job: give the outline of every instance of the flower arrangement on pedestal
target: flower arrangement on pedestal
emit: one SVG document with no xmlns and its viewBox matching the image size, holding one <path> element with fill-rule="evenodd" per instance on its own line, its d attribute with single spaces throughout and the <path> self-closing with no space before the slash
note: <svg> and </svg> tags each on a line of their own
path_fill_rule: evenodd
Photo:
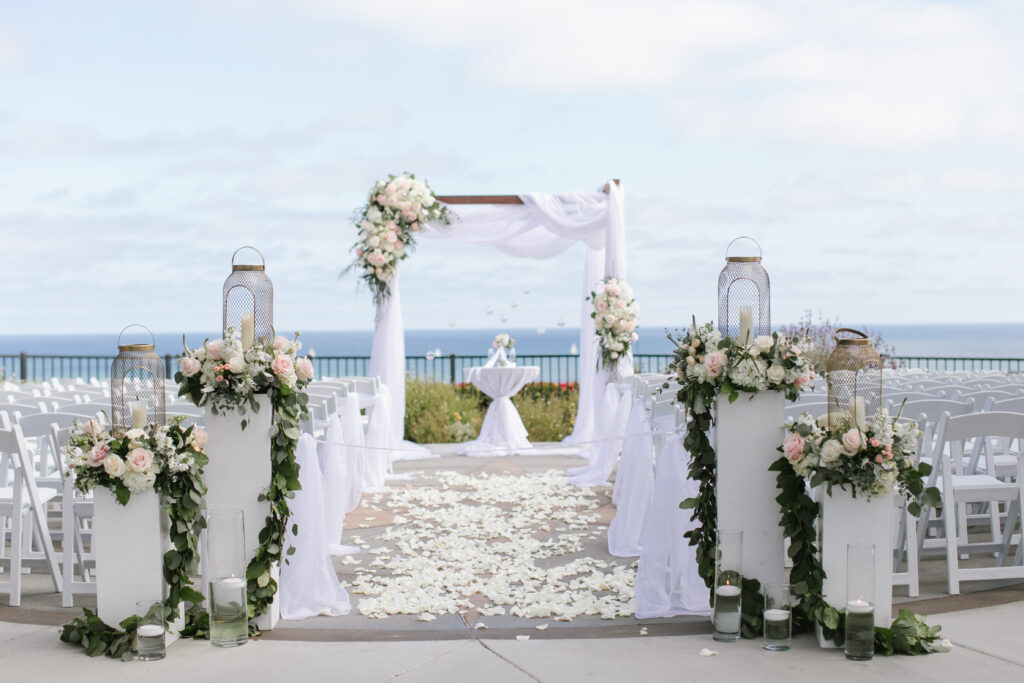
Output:
<svg viewBox="0 0 1024 683">
<path fill-rule="evenodd" d="M 270 574 L 271 567 L 284 558 L 287 523 L 290 515 L 288 500 L 300 486 L 295 451 L 301 433 L 300 422 L 307 417 L 308 395 L 303 390 L 314 377 L 314 368 L 308 357 L 297 357 L 301 346 L 298 332 L 292 340 L 279 335 L 265 342 L 256 339 L 248 348 L 243 346 L 241 336 L 235 328 L 229 326 L 224 339 L 208 341 L 201 347 L 191 350 L 186 347 L 175 379 L 179 384 L 179 395 L 188 397 L 197 407 L 209 406 L 215 415 L 234 410 L 243 416 L 242 429 L 247 426 L 246 411 L 259 412 L 256 394 L 266 394 L 270 400 L 274 420 L 270 443 L 271 476 L 267 489 L 262 495 L 270 504 L 270 514 L 259 537 L 262 543 L 247 569 L 247 576 L 263 583 L 254 590 L 257 581 L 251 579 L 248 597 L 251 617 L 262 615 L 273 601 L 278 586 Z"/>
<path fill-rule="evenodd" d="M 344 272 L 355 269 L 361 273 L 361 278 L 372 291 L 375 303 L 379 305 L 390 295 L 389 284 L 397 272 L 398 263 L 406 258 L 415 244 L 414 236 L 427 223 L 450 224 L 450 217 L 446 206 L 438 202 L 427 184 L 414 178 L 414 174 L 403 174 L 398 176 L 390 175 L 387 180 L 379 180 L 370 191 L 367 204 L 360 210 L 357 221 L 358 239 L 354 247 L 355 259 Z"/>
<path fill-rule="evenodd" d="M 613 278 L 606 278 L 598 292 L 592 292 L 588 299 L 592 301 L 594 309 L 591 313 L 599 340 L 602 364 L 609 368 L 615 367 L 621 358 L 627 354 L 632 343 L 639 339 L 636 332 L 638 307 L 631 288 L 626 282 Z"/>
<path fill-rule="evenodd" d="M 120 505 L 127 505 L 133 494 L 155 489 L 170 520 L 170 539 L 174 549 L 163 556 L 163 573 L 169 591 L 164 603 L 164 620 L 169 620 L 183 600 L 201 603 L 204 597 L 192 587 L 192 578 L 198 571 L 199 534 L 204 525 L 202 515 L 206 486 L 203 480 L 203 467 L 209 462 L 204 450 L 207 440 L 206 432 L 197 426 L 182 427 L 180 418 L 173 418 L 168 425 L 149 424 L 124 431 L 103 429 L 95 419 L 75 424 L 63 450 L 67 466 L 74 475 L 74 487 L 85 493 L 99 486 L 109 489 Z M 104 624 L 94 612 L 86 609 L 83 617 L 77 618 L 62 628 L 61 641 L 82 644 L 89 655 L 105 654 L 130 660 L 138 617 L 132 616 L 120 623 L 120 629 Z"/>
</svg>

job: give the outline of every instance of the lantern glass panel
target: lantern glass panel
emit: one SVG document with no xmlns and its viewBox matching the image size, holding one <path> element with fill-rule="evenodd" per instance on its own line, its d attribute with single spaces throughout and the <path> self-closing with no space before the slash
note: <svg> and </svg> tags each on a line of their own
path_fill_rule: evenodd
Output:
<svg viewBox="0 0 1024 683">
<path fill-rule="evenodd" d="M 242 318 L 245 314 L 253 316 L 255 338 L 265 343 L 273 339 L 274 334 L 273 319 L 273 285 L 265 270 L 265 264 L 261 253 L 253 247 L 242 247 L 232 256 L 232 272 L 225 281 L 223 289 L 223 320 L 222 330 L 225 337 L 230 326 L 240 331 Z M 234 262 L 239 251 L 250 249 L 260 256 L 261 264 L 238 264 Z"/>
<path fill-rule="evenodd" d="M 726 337 L 739 338 L 745 315 L 749 317 L 751 342 L 755 336 L 771 334 L 770 308 L 770 282 L 768 274 L 761 263 L 760 245 L 750 237 L 740 237 L 732 241 L 727 249 L 726 264 L 720 274 L 718 284 L 718 321 L 719 331 Z M 759 256 L 729 256 L 729 250 L 736 241 L 745 239 L 754 243 L 759 251 Z"/>
</svg>

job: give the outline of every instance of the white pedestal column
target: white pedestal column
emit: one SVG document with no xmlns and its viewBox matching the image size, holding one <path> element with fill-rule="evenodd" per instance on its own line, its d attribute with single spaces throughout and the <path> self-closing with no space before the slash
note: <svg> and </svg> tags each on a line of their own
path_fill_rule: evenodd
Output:
<svg viewBox="0 0 1024 683">
<path fill-rule="evenodd" d="M 830 497 L 822 486 L 816 492 L 821 508 L 820 548 L 822 565 L 826 575 L 823 587 L 823 596 L 829 605 L 841 610 L 846 607 L 847 545 L 853 543 L 869 543 L 875 545 L 875 582 L 874 613 L 876 626 L 888 627 L 892 620 L 892 547 L 894 500 L 892 494 L 866 499 L 860 496 L 855 499 L 847 489 L 833 488 Z M 836 647 L 832 641 L 825 641 L 818 628 L 819 643 L 824 647 Z"/>
<path fill-rule="evenodd" d="M 270 431 L 272 416 L 270 398 L 264 394 L 256 397 L 260 411 L 254 414 L 250 408 L 244 417 L 234 411 L 215 416 L 208 407 L 205 412 L 204 426 L 209 436 L 206 452 L 210 460 L 204 471 L 208 490 L 206 500 L 208 509 L 241 509 L 244 514 L 244 537 L 248 563 L 254 556 L 259 545 L 259 535 L 270 512 L 269 502 L 257 500 L 267 488 L 271 479 Z M 279 595 L 276 595 L 270 609 L 255 621 L 260 630 L 272 630 L 280 618 Z M 248 420 L 248 425 L 243 431 L 241 425 L 242 418 Z M 276 580 L 279 573 L 275 567 L 272 574 Z"/>
<path fill-rule="evenodd" d="M 782 582 L 784 574 L 784 549 L 779 506 L 777 502 L 776 473 L 768 471 L 769 466 L 781 455 L 776 449 L 783 442 L 784 398 L 781 393 L 772 391 L 751 395 L 743 394 L 732 404 L 724 395 L 718 398 L 715 408 L 715 425 L 712 437 L 717 459 L 717 505 L 718 529 L 743 530 L 742 576 L 757 579 L 761 584 Z"/>
<path fill-rule="evenodd" d="M 110 490 L 98 486 L 94 492 L 94 510 L 92 540 L 95 556 L 98 617 L 114 628 L 124 619 L 135 614 L 136 602 L 144 600 L 161 601 L 167 597 L 167 589 L 163 577 L 163 555 L 173 548 L 169 536 L 169 519 L 160 505 L 159 497 L 154 490 L 132 494 L 127 506 L 120 505 Z M 168 645 L 178 638 L 178 633 L 183 626 L 183 605 L 174 622 L 169 626 L 166 641 Z"/>
</svg>

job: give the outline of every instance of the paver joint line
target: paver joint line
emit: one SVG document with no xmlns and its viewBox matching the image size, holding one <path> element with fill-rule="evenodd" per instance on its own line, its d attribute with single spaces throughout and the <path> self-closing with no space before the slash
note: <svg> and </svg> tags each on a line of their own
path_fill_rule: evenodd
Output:
<svg viewBox="0 0 1024 683">
<path fill-rule="evenodd" d="M 394 680 L 416 669 L 439 659 L 457 651 L 467 645 L 470 641 L 461 641 L 458 645 L 448 650 L 438 653 L 431 657 L 420 662 L 385 679 L 382 679 L 381 683 Z"/>
<path fill-rule="evenodd" d="M 534 681 L 538 683 L 542 683 L 541 679 L 538 678 L 526 670 L 516 663 L 509 659 L 490 647 L 485 641 L 481 640 L 475 641 L 486 650 L 497 657 L 502 660 Z"/>
</svg>

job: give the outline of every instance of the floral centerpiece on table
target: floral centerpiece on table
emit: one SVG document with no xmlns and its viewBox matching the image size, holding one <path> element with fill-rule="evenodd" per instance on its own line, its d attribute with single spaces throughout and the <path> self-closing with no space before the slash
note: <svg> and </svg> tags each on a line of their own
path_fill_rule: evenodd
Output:
<svg viewBox="0 0 1024 683">
<path fill-rule="evenodd" d="M 896 487 L 911 500 L 912 513 L 917 515 L 919 508 L 918 500 L 923 495 L 928 499 L 938 495 L 937 489 L 924 489 L 923 480 L 931 471 L 930 464 L 917 462 L 916 447 L 921 434 L 916 423 L 894 419 L 883 408 L 872 418 L 858 423 L 847 413 L 833 413 L 830 420 L 827 414 L 816 419 L 806 412 L 788 425 L 785 439 L 779 449 L 798 475 L 809 479 L 812 486 L 825 484 L 830 494 L 833 486 L 849 487 L 854 497 L 861 495 L 867 499 L 892 492 Z"/>
<path fill-rule="evenodd" d="M 592 301 L 594 309 L 591 313 L 600 345 L 602 365 L 610 368 L 616 366 L 621 358 L 627 354 L 632 343 L 639 339 L 636 332 L 638 308 L 631 287 L 624 281 L 613 278 L 606 278 L 598 292 L 592 292 L 588 299 Z"/>
<path fill-rule="evenodd" d="M 300 422 L 308 417 L 308 396 L 304 390 L 315 374 L 310 358 L 297 356 L 301 346 L 298 332 L 292 340 L 279 335 L 271 340 L 256 339 L 247 349 L 243 346 L 239 332 L 230 326 L 224 338 L 205 342 L 203 346 L 192 350 L 186 348 L 175 377 L 179 385 L 179 395 L 188 397 L 196 406 L 208 406 L 215 415 L 234 410 L 244 417 L 241 422 L 243 430 L 247 425 L 246 412 L 250 409 L 255 413 L 260 410 L 256 395 L 265 394 L 270 398 L 273 420 L 270 443 L 271 476 L 266 490 L 261 497 L 270 503 L 270 513 L 259 536 L 261 544 L 247 568 L 249 617 L 260 616 L 270 607 L 277 590 L 277 584 L 270 574 L 272 567 L 284 558 L 285 539 L 290 512 L 288 501 L 299 488 L 299 466 L 295 458 L 295 450 L 301 434 Z"/>
<path fill-rule="evenodd" d="M 170 519 L 169 534 L 173 549 L 163 555 L 163 575 L 169 591 L 163 603 L 165 621 L 170 622 L 183 599 L 199 605 L 204 597 L 192 587 L 192 577 L 198 573 L 199 534 L 204 526 L 202 511 L 205 507 L 206 486 L 203 479 L 203 468 L 209 461 L 204 451 L 207 441 L 207 433 L 198 426 L 183 427 L 181 417 L 171 419 L 168 425 L 148 424 L 144 427 L 125 430 L 104 428 L 95 420 L 74 424 L 68 441 L 63 450 L 66 464 L 74 476 L 74 486 L 83 493 L 98 487 L 109 488 L 120 505 L 127 505 L 132 495 L 154 489 L 159 496 L 161 505 Z M 61 641 L 82 645 L 91 656 L 102 654 L 130 660 L 138 616 L 128 617 L 116 627 L 103 623 L 95 613 L 86 608 L 84 615 L 65 625 L 60 634 Z"/>
<path fill-rule="evenodd" d="M 516 340 L 506 333 L 498 333 L 492 343 L 492 347 L 497 349 L 499 348 L 510 349 L 514 347 Z"/>
<path fill-rule="evenodd" d="M 359 238 L 354 246 L 355 258 L 345 271 L 357 270 L 373 294 L 375 303 L 379 305 L 390 295 L 389 284 L 396 274 L 398 263 L 406 258 L 415 244 L 414 236 L 427 223 L 450 224 L 450 217 L 446 206 L 438 202 L 427 184 L 416 179 L 412 173 L 396 176 L 390 174 L 387 180 L 379 180 L 370 191 L 367 204 L 361 208 L 356 222 Z"/>
</svg>

